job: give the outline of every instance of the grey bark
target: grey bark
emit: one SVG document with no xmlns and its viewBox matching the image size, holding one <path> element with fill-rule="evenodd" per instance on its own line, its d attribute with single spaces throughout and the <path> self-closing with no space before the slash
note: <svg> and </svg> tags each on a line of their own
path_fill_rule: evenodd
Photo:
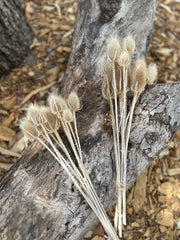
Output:
<svg viewBox="0 0 180 240">
<path fill-rule="evenodd" d="M 106 39 L 115 32 L 122 37 L 131 32 L 138 43 L 136 56 L 145 56 L 152 31 L 156 2 L 147 0 L 143 1 L 109 1 L 105 4 L 101 1 L 80 1 L 79 4 L 73 44 L 66 75 L 62 84 L 62 94 L 67 95 L 71 89 L 75 89 L 81 97 L 83 107 L 78 114 L 78 126 L 85 165 L 89 173 L 96 191 L 107 210 L 114 203 L 115 195 L 115 170 L 113 158 L 113 144 L 111 127 L 103 124 L 104 118 L 109 111 L 108 103 L 102 98 L 101 89 L 101 77 L 98 70 L 100 56 L 104 54 Z M 81 240 L 86 232 L 98 222 L 96 217 L 60 166 L 51 156 L 48 152 L 37 143 L 33 143 L 26 151 L 1 182 L 0 189 L 0 235 L 3 240 L 16 239 L 30 240 L 35 239 Z M 174 133 L 180 127 L 180 111 L 179 107 L 180 95 L 180 83 L 158 85 L 147 88 L 140 98 L 137 104 L 133 121 L 129 147 L 127 177 L 127 187 L 129 188 L 141 173 L 147 168 L 158 153 L 170 143 Z M 107 13 L 106 8 L 112 5 L 112 12 Z"/>
<path fill-rule="evenodd" d="M 30 29 L 28 25 L 27 24 L 24 14 L 21 7 L 21 1 L 19 0 L 1 0 L 0 3 L 0 76 L 7 73 L 13 68 L 19 66 L 24 58 L 28 55 L 29 51 L 29 45 L 31 44 L 32 38 L 32 34 Z"/>
</svg>

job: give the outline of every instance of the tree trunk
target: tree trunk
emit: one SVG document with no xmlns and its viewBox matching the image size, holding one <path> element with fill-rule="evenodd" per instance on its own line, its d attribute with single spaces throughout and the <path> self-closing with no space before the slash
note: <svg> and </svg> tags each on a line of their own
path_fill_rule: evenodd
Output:
<svg viewBox="0 0 180 240">
<path fill-rule="evenodd" d="M 80 0 L 78 11 L 73 44 L 66 75 L 62 84 L 62 92 L 65 96 L 72 89 L 76 89 L 81 97 L 83 107 L 78 114 L 78 124 L 84 160 L 96 191 L 106 209 L 114 204 L 115 196 L 115 168 L 113 158 L 113 144 L 111 127 L 102 125 L 105 115 L 109 110 L 107 102 L 102 98 L 101 89 L 101 77 L 98 72 L 99 59 L 104 52 L 107 38 L 115 33 L 122 37 L 131 33 L 135 38 L 137 43 L 137 51 L 136 56 L 145 56 L 152 31 L 156 5 L 156 1 L 127 0 L 117 1 Z M 38 239 L 65 240 L 81 240 L 85 233 L 97 223 L 97 218 L 59 165 L 41 145 L 33 142 L 1 182 L 0 189 L 0 204 L 1 210 L 0 235 L 3 240 L 10 239 L 22 240 Z M 180 83 L 173 84 L 160 84 L 147 88 L 138 101 L 135 112 L 130 139 L 127 169 L 127 186 L 130 187 L 141 173 L 147 168 L 158 153 L 170 143 L 174 133 L 180 126 L 179 106 L 180 96 Z"/>
<path fill-rule="evenodd" d="M 21 8 L 21 1 L 19 0 L 1 0 L 0 3 L 0 76 L 3 74 L 7 73 L 13 68 L 18 66 L 27 55 L 29 50 L 29 45 L 31 44 L 32 38 L 32 34 L 29 27 L 28 26 L 23 12 Z"/>
</svg>

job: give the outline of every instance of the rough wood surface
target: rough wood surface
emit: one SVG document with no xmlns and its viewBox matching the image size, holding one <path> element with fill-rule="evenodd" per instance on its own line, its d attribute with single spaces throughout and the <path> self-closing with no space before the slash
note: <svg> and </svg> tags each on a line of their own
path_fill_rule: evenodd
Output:
<svg viewBox="0 0 180 240">
<path fill-rule="evenodd" d="M 19 0 L 13 1 L 15 0 L 1 0 L 0 3 L 0 75 L 7 73 L 13 68 L 19 66 L 24 58 L 28 55 L 29 49 L 29 45 L 31 44 L 32 38 L 32 34 L 29 27 L 28 26 L 23 12 L 21 8 L 21 1 Z"/>
<path fill-rule="evenodd" d="M 74 36 L 74 41 L 66 75 L 62 84 L 62 92 L 66 95 L 70 90 L 75 88 L 81 97 L 83 107 L 78 115 L 78 124 L 85 164 L 98 194 L 105 207 L 109 208 L 114 202 L 115 192 L 114 184 L 115 178 L 115 169 L 113 159 L 113 145 L 111 128 L 103 125 L 103 119 L 109 108 L 107 102 L 102 98 L 101 89 L 101 78 L 97 70 L 100 56 L 104 51 L 106 38 L 114 31 L 123 37 L 129 32 L 134 35 L 138 43 L 136 55 L 141 56 L 145 55 L 152 30 L 152 25 L 156 2 L 147 0 L 143 1 L 107 1 L 107 5 L 102 5 L 103 1 L 85 1 L 80 1 L 77 17 L 77 21 Z M 33 239 L 44 240 L 48 239 L 55 240 L 81 240 L 87 230 L 91 229 L 98 220 L 57 162 L 52 158 L 50 154 L 37 143 L 33 143 L 24 153 L 17 163 L 11 169 L 1 182 L 0 187 L 0 236 L 3 240 L 16 239 L 28 240 Z M 130 139 L 128 160 L 127 184 L 128 188 L 148 166 L 155 157 L 163 148 L 167 147 L 174 133 L 180 127 L 180 111 L 179 107 L 180 97 L 180 83 L 160 84 L 147 88 L 140 98 L 137 104 Z M 111 3 L 113 7 L 112 12 L 107 13 L 104 9 L 108 8 Z"/>
</svg>

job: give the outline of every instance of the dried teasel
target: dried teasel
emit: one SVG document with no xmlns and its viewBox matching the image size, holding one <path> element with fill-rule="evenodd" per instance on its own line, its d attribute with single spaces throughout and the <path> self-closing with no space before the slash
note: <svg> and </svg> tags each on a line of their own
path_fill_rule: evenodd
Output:
<svg viewBox="0 0 180 240">
<path fill-rule="evenodd" d="M 53 93 L 51 93 L 48 98 L 48 104 L 53 114 L 60 114 L 64 111 L 63 110 L 67 108 L 67 105 L 65 99 L 60 96 Z"/>
<path fill-rule="evenodd" d="M 130 36 L 128 36 L 124 38 L 123 41 L 123 45 L 122 43 L 123 47 L 123 50 L 127 52 L 131 55 L 134 53 L 135 47 L 135 43 L 134 39 Z"/>
<path fill-rule="evenodd" d="M 51 112 L 50 108 L 45 106 L 41 106 L 40 109 L 42 115 L 44 115 L 44 117 L 45 117 L 47 121 L 44 125 L 45 129 L 49 132 L 52 132 L 58 130 L 60 126 L 60 122 L 58 118 Z"/>
<path fill-rule="evenodd" d="M 146 64 L 144 60 L 143 59 L 139 59 L 135 61 L 134 67 L 132 72 L 131 85 L 131 89 L 134 91 L 140 92 L 144 91 L 144 89 L 147 83 L 146 72 Z"/>
<path fill-rule="evenodd" d="M 117 61 L 117 62 L 119 65 L 120 66 L 124 67 L 128 67 L 130 63 L 130 54 L 129 56 L 128 52 L 125 51 L 121 53 Z"/>
<path fill-rule="evenodd" d="M 156 64 L 150 64 L 147 69 L 147 81 L 148 85 L 150 85 L 154 84 L 155 80 L 156 82 L 157 74 L 157 68 Z"/>
<path fill-rule="evenodd" d="M 68 104 L 71 110 L 74 112 L 78 111 L 80 108 L 80 102 L 79 98 L 75 92 L 73 91 L 69 94 L 68 99 Z"/>
<path fill-rule="evenodd" d="M 46 123 L 47 121 L 47 120 L 44 115 L 41 114 L 40 107 L 37 105 L 31 104 L 28 109 L 27 114 L 27 119 L 28 119 L 34 123 L 34 124 L 38 126 L 38 125 L 42 125 Z"/>
<path fill-rule="evenodd" d="M 118 39 L 115 37 L 111 38 L 110 38 L 107 44 L 107 54 L 111 61 L 114 61 L 118 59 L 120 55 L 121 51 L 121 49 Z"/>
<path fill-rule="evenodd" d="M 39 137 L 40 133 L 31 121 L 27 119 L 24 119 L 24 120 L 20 122 L 20 127 L 24 135 L 29 141 L 33 141 Z"/>
<path fill-rule="evenodd" d="M 69 122 L 69 123 L 73 121 L 73 117 L 72 113 L 70 109 L 65 109 L 63 112 L 63 118 L 65 122 Z"/>
</svg>

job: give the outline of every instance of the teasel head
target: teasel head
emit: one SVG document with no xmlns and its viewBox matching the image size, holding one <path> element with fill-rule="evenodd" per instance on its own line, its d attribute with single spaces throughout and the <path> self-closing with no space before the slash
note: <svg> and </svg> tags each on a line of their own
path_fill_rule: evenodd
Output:
<svg viewBox="0 0 180 240">
<path fill-rule="evenodd" d="M 73 90 L 69 95 L 67 101 L 68 101 L 68 105 L 70 109 L 74 112 L 78 111 L 80 108 L 80 101 L 78 96 L 77 93 L 76 94 Z"/>
<path fill-rule="evenodd" d="M 67 104 L 65 100 L 60 96 L 53 93 L 51 93 L 48 98 L 48 104 L 52 113 L 55 114 L 62 114 L 63 110 L 67 108 Z"/>
<path fill-rule="evenodd" d="M 37 129 L 37 128 L 33 123 L 33 122 L 25 118 L 25 119 L 20 122 L 20 127 L 24 135 L 29 141 L 33 141 L 37 139 L 40 135 L 40 133 Z"/>
<path fill-rule="evenodd" d="M 44 115 L 43 116 L 40 110 L 40 107 L 37 105 L 32 104 L 28 107 L 27 114 L 27 119 L 31 121 L 31 122 L 37 126 L 44 125 L 47 121 L 47 120 Z"/>
<path fill-rule="evenodd" d="M 73 121 L 73 117 L 72 113 L 70 109 L 65 109 L 63 112 L 63 119 L 64 121 L 69 123 Z"/>
<path fill-rule="evenodd" d="M 154 63 L 150 64 L 147 68 L 147 84 L 150 85 L 154 84 L 155 80 L 156 82 L 158 71 L 157 73 L 157 68 L 156 64 L 152 64 Z"/>
<path fill-rule="evenodd" d="M 131 89 L 134 91 L 136 91 L 140 93 L 143 91 L 144 91 L 146 85 L 147 85 L 146 68 L 146 64 L 144 60 L 143 59 L 139 59 L 135 61 L 134 67 L 132 72 L 131 85 Z"/>
<path fill-rule="evenodd" d="M 130 36 L 128 36 L 124 38 L 123 41 L 123 45 L 122 43 L 123 50 L 127 52 L 131 55 L 134 53 L 135 47 L 135 40 Z"/>
<path fill-rule="evenodd" d="M 128 52 L 124 51 L 120 54 L 120 55 L 117 61 L 117 63 L 118 63 L 120 67 L 124 67 L 128 68 L 128 67 L 130 63 L 130 56 Z"/>
<path fill-rule="evenodd" d="M 121 48 L 118 40 L 116 37 L 112 37 L 114 38 L 110 38 L 107 44 L 107 54 L 110 60 L 112 61 L 116 61 L 119 57 L 121 52 Z"/>
<path fill-rule="evenodd" d="M 47 131 L 47 132 L 51 133 L 58 130 L 60 126 L 60 122 L 56 115 L 51 112 L 50 108 L 45 106 L 41 106 L 40 109 L 41 114 L 44 115 L 44 116 L 46 119 L 47 120 L 45 124 L 44 125 L 44 126 Z"/>
</svg>

